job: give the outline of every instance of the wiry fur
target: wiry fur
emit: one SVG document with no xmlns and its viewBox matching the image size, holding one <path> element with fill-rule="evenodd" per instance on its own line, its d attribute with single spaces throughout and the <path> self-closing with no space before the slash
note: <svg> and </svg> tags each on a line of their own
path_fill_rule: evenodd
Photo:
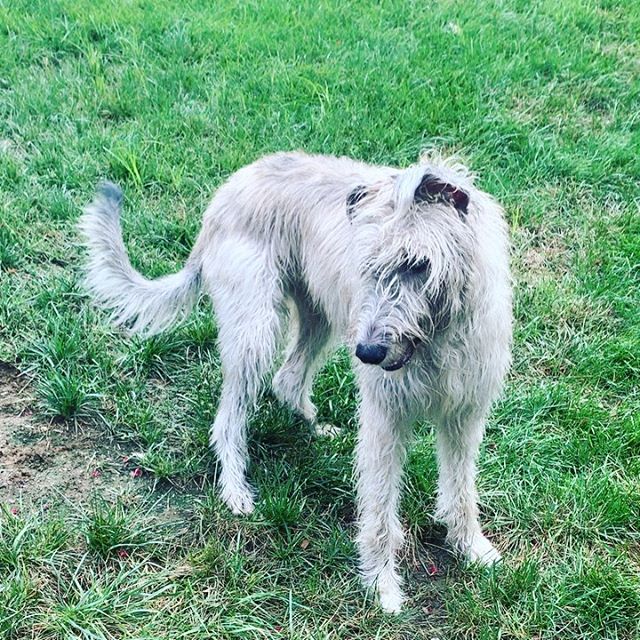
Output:
<svg viewBox="0 0 640 640">
<path fill-rule="evenodd" d="M 126 325 L 131 332 L 149 336 L 166 330 L 189 312 L 196 301 L 200 286 L 200 267 L 191 258 L 180 272 L 154 280 L 147 280 L 131 267 L 122 239 L 120 216 L 122 197 L 121 190 L 114 184 L 106 182 L 101 185 L 98 197 L 86 209 L 78 225 L 86 240 L 89 258 L 86 271 L 85 286 L 100 305 L 111 310 L 110 321 L 116 325 Z"/>
<path fill-rule="evenodd" d="M 340 341 L 385 356 L 374 365 L 353 360 L 361 396 L 356 464 L 359 522 L 358 544 L 364 581 L 376 587 L 385 610 L 398 611 L 403 600 L 395 557 L 404 537 L 398 515 L 402 470 L 412 424 L 421 417 L 431 419 L 436 426 L 439 473 L 437 516 L 447 525 L 449 542 L 471 559 L 491 563 L 500 557 L 479 529 L 474 463 L 482 439 L 485 417 L 501 386 L 509 361 L 512 317 L 506 229 L 500 207 L 489 196 L 475 188 L 465 169 L 427 160 L 405 170 L 367 165 L 343 158 L 283 153 L 263 158 L 237 172 L 217 192 L 205 214 L 202 229 L 185 268 L 177 274 L 149 282 L 132 269 L 122 243 L 118 218 L 121 196 L 116 188 L 108 184 L 86 211 L 81 223 L 89 250 L 87 285 L 99 303 L 113 310 L 112 320 L 144 335 L 160 331 L 174 323 L 193 302 L 201 285 L 211 296 L 217 318 L 224 382 L 218 411 L 210 436 L 221 465 L 220 484 L 223 499 L 236 514 L 252 511 L 255 496 L 245 477 L 247 460 L 246 423 L 266 376 L 270 372 L 289 318 L 290 346 L 272 384 L 277 395 L 315 425 L 316 411 L 310 397 L 312 379 L 328 350 Z"/>
</svg>

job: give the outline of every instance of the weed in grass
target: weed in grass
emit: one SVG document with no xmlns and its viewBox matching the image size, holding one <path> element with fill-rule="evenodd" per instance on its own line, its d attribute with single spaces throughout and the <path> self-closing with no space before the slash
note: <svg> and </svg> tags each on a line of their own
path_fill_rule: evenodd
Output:
<svg viewBox="0 0 640 640">
<path fill-rule="evenodd" d="M 287 477 L 285 469 L 281 464 L 270 469 L 269 480 L 260 483 L 262 490 L 259 511 L 261 516 L 270 524 L 276 527 L 287 529 L 300 523 L 306 501 L 303 493 L 303 489 L 299 478 Z"/>
<path fill-rule="evenodd" d="M 133 371 L 142 373 L 146 375 L 161 378 L 166 377 L 167 368 L 172 365 L 176 366 L 180 362 L 184 349 L 184 343 L 179 334 L 174 332 L 156 336 L 154 336 L 146 340 L 136 339 L 131 342 L 126 359 L 125 366 L 130 367 Z"/>
<path fill-rule="evenodd" d="M 315 550 L 314 561 L 318 563 L 317 567 L 333 574 L 333 567 L 345 564 L 349 565 L 353 563 L 355 550 L 355 546 L 350 537 L 350 532 L 345 530 L 325 525 L 324 526 L 320 523 L 317 530 L 313 532 L 313 545 L 312 550 Z"/>
<path fill-rule="evenodd" d="M 81 307 L 81 303 L 77 278 L 68 273 L 58 273 L 52 275 L 47 287 L 39 287 L 33 303 L 37 311 L 41 314 L 41 318 L 49 318 L 58 312 L 60 300 L 65 300 L 65 306 L 67 310 L 77 313 Z"/>
<path fill-rule="evenodd" d="M 71 536 L 63 520 L 55 517 L 45 518 L 44 512 L 32 513 L 25 516 L 14 512 L 4 505 L 0 505 L 0 569 L 7 571 L 12 570 L 18 570 L 26 564 L 38 564 L 48 561 L 66 546 Z"/>
<path fill-rule="evenodd" d="M 88 549 L 102 558 L 108 559 L 115 556 L 126 558 L 132 551 L 149 547 L 157 544 L 151 537 L 153 529 L 141 508 L 128 507 L 120 500 L 111 503 L 101 499 L 95 499 L 87 516 L 82 528 Z"/>
<path fill-rule="evenodd" d="M 164 480 L 177 479 L 190 474 L 201 466 L 197 464 L 203 455 L 198 455 L 198 460 L 194 461 L 185 455 L 177 455 L 167 447 L 162 447 L 162 441 L 158 446 L 148 449 L 141 458 L 140 463 L 144 469 L 148 471 L 159 480 Z"/>
<path fill-rule="evenodd" d="M 25 617 L 25 611 L 29 609 L 29 605 L 37 600 L 37 587 L 28 577 L 18 571 L 4 575 L 0 589 L 0 637 L 10 640 L 24 638 L 29 632 L 29 621 Z"/>
<path fill-rule="evenodd" d="M 143 444 L 150 454 L 153 450 L 153 446 L 161 442 L 166 433 L 163 425 L 158 422 L 155 414 L 149 406 L 140 405 L 127 399 L 120 406 L 118 429 L 124 439 L 132 439 Z"/>
<path fill-rule="evenodd" d="M 47 369 L 39 383 L 36 390 L 39 397 L 43 414 L 51 418 L 67 420 L 76 419 L 88 419 L 95 415 L 98 394 L 88 391 L 86 380 L 78 374 L 62 369 Z"/>
<path fill-rule="evenodd" d="M 30 360 L 38 359 L 50 367 L 63 366 L 68 363 L 77 360 L 81 350 L 86 344 L 77 325 L 73 325 L 69 329 L 68 317 L 56 323 L 57 327 L 51 327 L 46 338 L 37 339 L 26 347 L 23 357 Z"/>
<path fill-rule="evenodd" d="M 172 590 L 172 585 L 142 564 L 136 564 L 125 570 L 85 567 L 86 580 L 79 581 L 76 576 L 86 562 L 83 558 L 74 573 L 60 581 L 59 590 L 53 594 L 47 610 L 41 612 L 33 627 L 45 636 L 67 638 L 115 638 L 126 628 L 140 628 L 153 615 L 157 600 Z"/>
</svg>

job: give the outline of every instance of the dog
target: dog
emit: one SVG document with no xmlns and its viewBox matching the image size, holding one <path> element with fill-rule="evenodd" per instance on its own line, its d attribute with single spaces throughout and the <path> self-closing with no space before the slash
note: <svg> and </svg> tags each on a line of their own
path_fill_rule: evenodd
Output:
<svg viewBox="0 0 640 640">
<path fill-rule="evenodd" d="M 490 406 L 500 391 L 510 362 L 512 315 L 508 236 L 502 208 L 494 199 L 474 186 L 473 178 L 463 166 L 440 158 L 426 159 L 407 169 L 370 165 L 349 159 L 292 152 L 267 156 L 239 170 L 220 187 L 205 212 L 200 233 L 182 271 L 150 281 L 132 268 L 123 243 L 120 224 L 122 193 L 115 185 L 105 182 L 79 222 L 87 246 L 86 286 L 98 304 L 111 310 L 111 321 L 137 334 L 149 335 L 164 331 L 186 316 L 203 289 L 211 297 L 217 322 L 223 382 L 219 406 L 209 437 L 220 464 L 219 483 L 222 498 L 235 515 L 253 511 L 255 495 L 247 480 L 247 419 L 273 367 L 288 329 L 289 345 L 271 384 L 276 395 L 323 433 L 331 430 L 319 425 L 310 395 L 314 375 L 332 348 L 342 342 L 350 348 L 359 391 L 359 428 L 356 451 L 358 529 L 357 540 L 363 583 L 376 589 L 383 610 L 398 613 L 404 600 L 396 558 L 404 539 L 398 512 L 404 462 L 413 424 L 423 418 L 435 425 L 439 473 L 436 517 L 447 526 L 447 541 L 469 560 L 491 565 L 501 556 L 480 530 L 475 483 L 475 464 Z"/>
</svg>

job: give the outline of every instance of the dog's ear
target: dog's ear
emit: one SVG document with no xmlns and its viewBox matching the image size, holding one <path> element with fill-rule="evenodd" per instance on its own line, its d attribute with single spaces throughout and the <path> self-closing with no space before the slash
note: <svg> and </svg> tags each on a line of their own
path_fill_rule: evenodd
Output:
<svg viewBox="0 0 640 640">
<path fill-rule="evenodd" d="M 469 196 L 467 192 L 456 186 L 440 179 L 432 174 L 426 173 L 415 191 L 414 198 L 416 202 L 435 202 L 440 201 L 452 205 L 461 213 L 466 214 L 469 201 Z"/>
<path fill-rule="evenodd" d="M 346 208 L 347 216 L 351 222 L 355 216 L 357 204 L 368 194 L 367 189 L 364 185 L 359 185 L 352 190 L 348 195 L 346 201 Z"/>
</svg>

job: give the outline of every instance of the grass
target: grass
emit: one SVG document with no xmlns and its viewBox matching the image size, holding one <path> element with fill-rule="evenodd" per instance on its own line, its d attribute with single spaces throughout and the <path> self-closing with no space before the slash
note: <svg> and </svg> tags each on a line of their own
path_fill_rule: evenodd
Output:
<svg viewBox="0 0 640 640">
<path fill-rule="evenodd" d="M 640 636 L 640 330 L 639 101 L 640 9 L 637 2 L 482 0 L 476 3 L 356 2 L 176 2 L 0 1 L 0 360 L 15 363 L 31 377 L 41 418 L 73 424 L 94 423 L 138 451 L 137 463 L 183 506 L 169 527 L 156 512 L 106 502 L 75 508 L 27 506 L 0 514 L 0 634 L 7 638 L 552 638 L 629 639 Z M 344 435 L 332 442 L 312 440 L 301 424 L 267 395 L 252 423 L 251 475 L 262 496 L 255 515 L 243 520 L 230 516 L 214 494 L 216 464 L 206 447 L 220 385 L 215 324 L 204 302 L 182 328 L 144 343 L 112 331 L 88 304 L 79 286 L 80 250 L 74 224 L 100 178 L 117 180 L 125 191 L 124 236 L 135 265 L 151 277 L 171 272 L 184 263 L 211 192 L 232 172 L 265 152 L 296 148 L 406 166 L 427 146 L 461 154 L 480 176 L 480 184 L 505 204 L 512 232 L 516 286 L 514 364 L 506 392 L 491 418 L 480 464 L 482 519 L 507 561 L 492 573 L 464 567 L 442 552 L 432 518 L 436 468 L 431 433 L 421 425 L 408 468 L 403 515 L 409 534 L 403 566 L 410 598 L 405 613 L 396 618 L 383 615 L 363 594 L 354 570 L 352 466 L 355 392 L 346 354 L 337 354 L 316 380 L 315 395 L 322 419 L 344 426 Z"/>
</svg>

